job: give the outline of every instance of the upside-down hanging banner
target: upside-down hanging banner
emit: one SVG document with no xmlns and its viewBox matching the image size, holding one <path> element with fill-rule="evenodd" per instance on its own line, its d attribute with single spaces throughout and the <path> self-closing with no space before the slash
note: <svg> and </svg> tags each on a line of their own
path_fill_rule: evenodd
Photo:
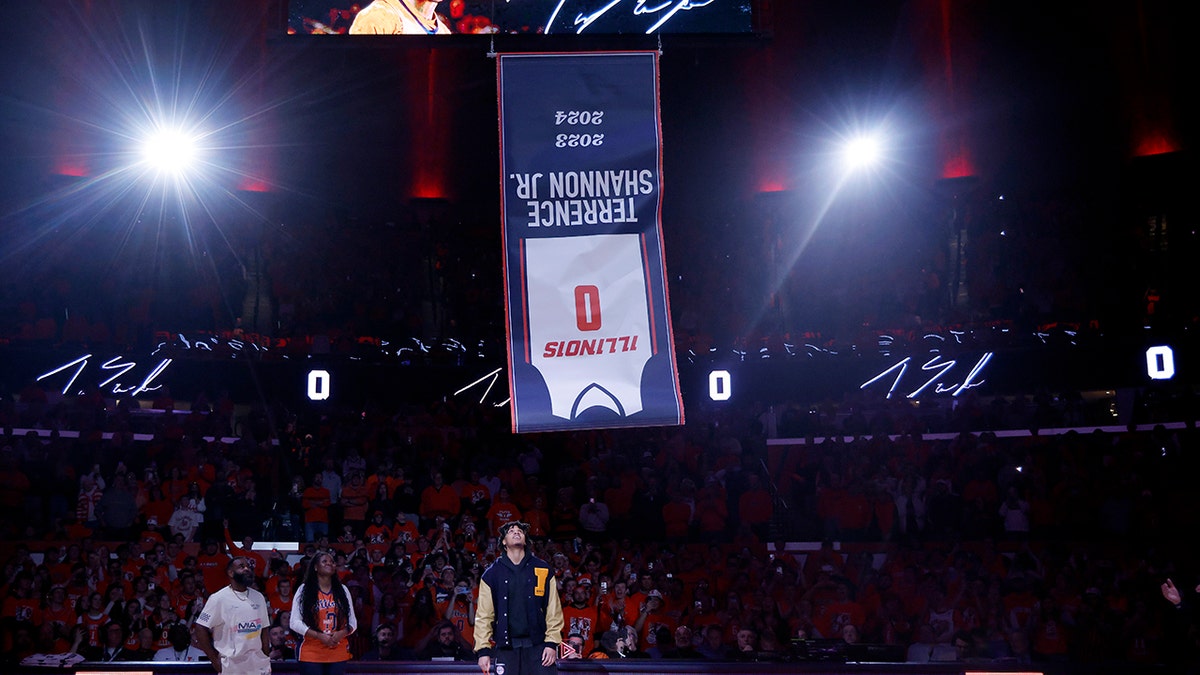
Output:
<svg viewBox="0 0 1200 675">
<path fill-rule="evenodd" d="M 576 54 L 505 54 L 498 58 L 506 312 L 512 420 L 514 432 L 682 424 L 683 414 L 671 329 L 661 229 L 661 135 L 659 119 L 658 65 L 656 52 Z"/>
</svg>

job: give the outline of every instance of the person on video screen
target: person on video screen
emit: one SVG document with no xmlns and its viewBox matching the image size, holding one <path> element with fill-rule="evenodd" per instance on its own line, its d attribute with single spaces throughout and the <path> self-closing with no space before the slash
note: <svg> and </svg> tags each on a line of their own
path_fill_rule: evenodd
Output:
<svg viewBox="0 0 1200 675">
<path fill-rule="evenodd" d="M 435 11 L 442 0 L 371 0 L 373 1 L 358 13 L 349 30 L 350 34 L 414 34 L 419 35 L 450 34 L 450 30 L 441 16 Z"/>
</svg>

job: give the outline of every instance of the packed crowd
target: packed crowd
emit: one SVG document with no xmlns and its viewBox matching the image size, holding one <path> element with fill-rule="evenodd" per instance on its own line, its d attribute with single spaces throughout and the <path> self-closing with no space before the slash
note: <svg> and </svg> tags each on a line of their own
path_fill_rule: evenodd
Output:
<svg viewBox="0 0 1200 675">
<path fill-rule="evenodd" d="M 911 435 L 767 447 L 763 410 L 728 410 L 723 418 L 678 428 L 512 437 L 496 410 L 451 404 L 295 420 L 280 437 L 209 442 L 171 426 L 144 443 L 121 433 L 7 437 L 0 452 L 0 502 L 10 511 L 29 515 L 3 523 L 8 550 L 3 577 L 5 654 L 71 652 L 102 659 L 119 643 L 124 657 L 187 658 L 186 630 L 207 595 L 225 585 L 224 564 L 232 554 L 248 556 L 273 609 L 275 657 L 288 658 L 296 640 L 287 627 L 291 593 L 314 552 L 334 549 L 339 573 L 353 594 L 360 630 L 351 640 L 355 657 L 471 659 L 473 600 L 480 572 L 497 556 L 497 526 L 512 520 L 528 521 L 535 554 L 552 563 L 567 615 L 564 656 L 759 659 L 795 658 L 814 640 L 899 646 L 910 660 L 1154 662 L 1176 658 L 1192 644 L 1187 622 L 1158 596 L 1163 577 L 1173 576 L 1186 591 L 1190 560 L 1171 548 L 1172 532 L 1192 531 L 1198 523 L 1188 501 L 1195 443 L 1194 430 L 1015 438 L 965 434 L 942 441 Z M 253 550 L 254 540 L 304 542 L 295 553 Z M 787 541 L 823 541 L 821 548 L 789 548 Z"/>
</svg>

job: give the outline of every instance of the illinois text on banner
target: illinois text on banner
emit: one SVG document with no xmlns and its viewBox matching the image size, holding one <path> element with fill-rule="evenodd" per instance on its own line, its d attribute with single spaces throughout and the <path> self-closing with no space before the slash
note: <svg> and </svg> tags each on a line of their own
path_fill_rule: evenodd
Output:
<svg viewBox="0 0 1200 675">
<path fill-rule="evenodd" d="M 653 52 L 579 54 L 509 54 L 498 58 L 507 333 L 513 430 L 517 432 L 678 424 L 684 419 L 671 333 L 661 230 L 661 137 L 659 120 L 657 54 Z"/>
</svg>

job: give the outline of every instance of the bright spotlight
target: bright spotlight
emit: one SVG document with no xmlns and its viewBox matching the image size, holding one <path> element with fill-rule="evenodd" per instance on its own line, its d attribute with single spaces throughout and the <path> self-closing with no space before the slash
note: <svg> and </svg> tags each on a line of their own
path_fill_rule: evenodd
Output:
<svg viewBox="0 0 1200 675">
<path fill-rule="evenodd" d="M 192 166 L 198 155 L 197 140 L 191 136 L 179 130 L 160 130 L 147 138 L 144 142 L 142 148 L 142 156 L 144 161 L 160 171 L 170 173 L 181 173 L 186 171 Z"/>
<path fill-rule="evenodd" d="M 882 146 L 878 138 L 874 136 L 860 136 L 847 142 L 843 149 L 843 162 L 848 170 L 858 170 L 871 167 L 879 163 L 882 157 Z"/>
</svg>

